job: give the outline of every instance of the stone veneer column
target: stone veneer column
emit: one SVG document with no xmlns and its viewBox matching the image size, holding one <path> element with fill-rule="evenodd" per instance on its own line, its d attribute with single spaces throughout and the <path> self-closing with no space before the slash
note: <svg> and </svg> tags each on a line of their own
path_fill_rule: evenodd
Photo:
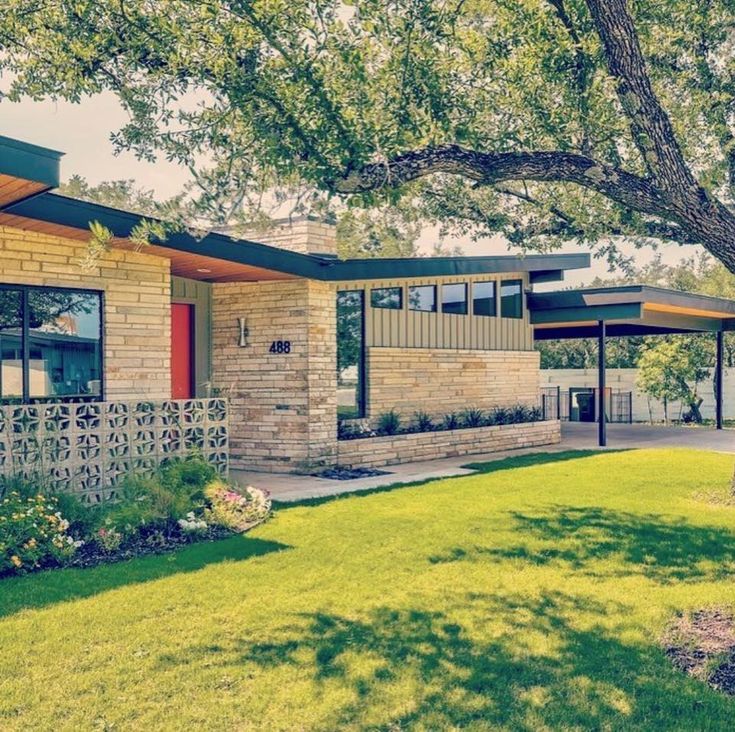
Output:
<svg viewBox="0 0 735 732">
<path fill-rule="evenodd" d="M 231 467 L 236 468 L 251 468 L 277 472 L 292 472 L 336 461 L 336 305 L 333 285 L 305 280 L 284 281 L 214 284 L 212 294 L 212 382 L 231 399 Z M 268 351 L 273 341 L 290 341 L 291 353 L 272 354 Z M 244 318 L 249 332 L 247 347 L 240 347 L 238 318 Z"/>
</svg>

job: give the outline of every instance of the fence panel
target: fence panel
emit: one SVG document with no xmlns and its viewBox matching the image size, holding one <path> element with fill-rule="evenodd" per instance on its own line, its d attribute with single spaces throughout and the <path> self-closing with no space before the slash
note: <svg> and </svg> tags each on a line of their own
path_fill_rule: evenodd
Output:
<svg viewBox="0 0 735 732">
<path fill-rule="evenodd" d="M 170 458 L 199 454 L 215 466 L 220 474 L 227 475 L 229 467 L 229 425 L 228 404 L 224 398 L 207 399 L 73 403 L 50 403 L 0 406 L 0 476 L 39 479 L 42 485 L 53 491 L 77 493 L 86 502 L 95 503 L 115 499 L 115 486 L 128 473 L 149 473 Z"/>
</svg>

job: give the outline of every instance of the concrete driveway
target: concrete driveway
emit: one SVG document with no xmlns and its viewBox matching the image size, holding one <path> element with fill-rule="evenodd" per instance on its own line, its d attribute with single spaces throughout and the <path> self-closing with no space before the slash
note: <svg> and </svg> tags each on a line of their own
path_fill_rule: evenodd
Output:
<svg viewBox="0 0 735 732">
<path fill-rule="evenodd" d="M 607 428 L 608 448 L 613 449 L 625 448 L 630 449 L 652 447 L 686 447 L 735 453 L 735 429 L 718 430 L 701 427 L 688 427 L 676 426 L 668 427 L 643 424 L 610 424 Z M 562 422 L 562 449 L 597 449 L 597 425 L 592 423 Z"/>
</svg>

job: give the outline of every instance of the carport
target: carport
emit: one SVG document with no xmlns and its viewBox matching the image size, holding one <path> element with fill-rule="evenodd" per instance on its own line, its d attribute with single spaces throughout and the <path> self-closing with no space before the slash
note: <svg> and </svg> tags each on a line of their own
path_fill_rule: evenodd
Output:
<svg viewBox="0 0 735 732">
<path fill-rule="evenodd" d="M 724 332 L 735 329 L 735 301 L 679 291 L 642 285 L 627 286 L 534 293 L 528 294 L 528 305 L 535 341 L 594 337 L 598 339 L 598 385 L 597 398 L 598 445 L 607 445 L 606 392 L 606 338 L 611 337 L 678 334 L 712 333 L 716 340 L 715 384 L 716 388 L 716 428 L 722 430 L 723 414 L 723 380 Z"/>
</svg>

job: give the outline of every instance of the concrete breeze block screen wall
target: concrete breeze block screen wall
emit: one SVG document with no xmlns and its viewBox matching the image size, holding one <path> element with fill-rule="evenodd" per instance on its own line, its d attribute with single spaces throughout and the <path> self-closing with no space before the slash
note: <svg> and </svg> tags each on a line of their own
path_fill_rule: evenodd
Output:
<svg viewBox="0 0 735 732">
<path fill-rule="evenodd" d="M 170 399 L 170 306 L 171 298 L 170 265 L 167 259 L 140 252 L 115 249 L 104 254 L 96 267 L 86 272 L 80 265 L 87 252 L 86 242 L 0 226 L 0 282 L 8 284 L 79 288 L 98 290 L 104 292 L 104 382 L 106 399 L 122 399 L 137 398 Z"/>
</svg>

